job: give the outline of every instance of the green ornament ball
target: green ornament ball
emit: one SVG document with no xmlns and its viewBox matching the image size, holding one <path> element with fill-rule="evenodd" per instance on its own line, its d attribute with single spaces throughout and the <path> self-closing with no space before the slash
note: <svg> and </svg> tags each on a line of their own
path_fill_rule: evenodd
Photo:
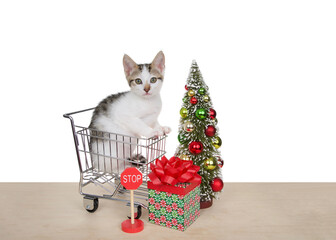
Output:
<svg viewBox="0 0 336 240">
<path fill-rule="evenodd" d="M 179 143 L 181 143 L 182 144 L 187 142 L 187 140 L 186 136 L 182 135 L 183 134 L 178 134 L 178 139 Z"/>
<path fill-rule="evenodd" d="M 186 118 L 188 114 L 188 110 L 187 109 L 183 107 L 182 109 L 181 107 L 180 114 L 182 118 Z"/>
<path fill-rule="evenodd" d="M 188 101 L 188 97 L 185 97 L 182 99 L 184 103 L 187 103 Z"/>
<path fill-rule="evenodd" d="M 201 108 L 200 108 L 196 110 L 195 114 L 198 119 L 202 120 L 206 118 L 207 117 L 207 113 L 205 109 Z"/>
<path fill-rule="evenodd" d="M 204 95 L 206 91 L 205 88 L 200 88 L 198 91 L 198 92 L 200 95 Z"/>
</svg>

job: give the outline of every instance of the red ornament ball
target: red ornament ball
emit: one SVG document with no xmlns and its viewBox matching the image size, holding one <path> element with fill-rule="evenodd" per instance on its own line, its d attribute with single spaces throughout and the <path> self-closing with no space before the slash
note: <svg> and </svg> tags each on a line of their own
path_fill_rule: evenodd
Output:
<svg viewBox="0 0 336 240">
<path fill-rule="evenodd" d="M 186 84 L 185 86 L 185 90 L 188 90 L 188 86 Z"/>
<path fill-rule="evenodd" d="M 211 119 L 215 119 L 216 117 L 216 111 L 214 109 L 210 108 L 209 111 L 209 116 Z"/>
<path fill-rule="evenodd" d="M 205 130 L 205 135 L 209 137 L 213 137 L 216 133 L 216 129 L 213 125 L 209 125 Z"/>
<path fill-rule="evenodd" d="M 210 183 L 212 189 L 214 192 L 218 192 L 222 190 L 224 185 L 223 181 L 219 178 L 214 178 L 211 183 L 211 185 Z"/>
<path fill-rule="evenodd" d="M 189 150 L 192 154 L 196 155 L 200 154 L 203 150 L 203 145 L 202 143 L 197 141 L 194 141 L 190 143 L 189 146 Z"/>
<path fill-rule="evenodd" d="M 190 103 L 193 104 L 197 104 L 198 101 L 197 98 L 193 97 L 190 99 Z"/>
</svg>

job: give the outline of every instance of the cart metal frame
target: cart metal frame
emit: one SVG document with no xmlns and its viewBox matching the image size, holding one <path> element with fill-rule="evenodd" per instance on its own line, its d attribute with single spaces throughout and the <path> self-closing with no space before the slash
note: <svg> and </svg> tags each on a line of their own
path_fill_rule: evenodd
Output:
<svg viewBox="0 0 336 240">
<path fill-rule="evenodd" d="M 147 201 L 148 192 L 147 188 L 148 174 L 150 171 L 149 164 L 165 154 L 166 135 L 157 137 L 147 138 L 138 138 L 130 136 L 113 133 L 103 132 L 97 135 L 97 130 L 76 125 L 74 119 L 75 115 L 94 110 L 96 108 L 89 108 L 82 110 L 65 114 L 62 116 L 70 120 L 80 175 L 79 188 L 79 192 L 83 197 L 84 208 L 89 212 L 93 212 L 97 210 L 98 206 L 99 198 L 103 199 L 114 200 L 126 203 L 127 206 L 130 206 L 130 202 L 127 197 L 129 191 L 123 188 L 120 182 L 120 174 L 127 166 L 131 165 L 138 168 L 143 175 L 143 185 L 138 188 L 134 193 L 136 198 Z M 102 143 L 104 147 L 110 149 L 108 154 L 92 151 L 90 143 L 92 139 Z M 113 143 L 116 147 L 122 145 L 124 150 L 121 156 L 111 157 Z M 147 209 L 147 205 L 135 200 L 134 204 L 137 210 L 136 218 L 141 217 L 141 208 Z M 91 192 L 83 189 L 89 185 L 94 185 L 104 193 Z M 134 155 L 140 158 L 135 160 L 127 157 L 125 153 L 125 148 L 130 149 L 129 155 Z M 98 159 L 98 166 L 94 166 L 95 164 L 93 158 L 94 154 Z M 117 170 L 112 168 L 113 161 L 117 163 Z M 99 166 L 99 158 L 103 160 L 104 166 Z M 139 157 L 145 155 L 145 160 Z M 92 134 L 94 130 L 95 134 Z"/>
</svg>

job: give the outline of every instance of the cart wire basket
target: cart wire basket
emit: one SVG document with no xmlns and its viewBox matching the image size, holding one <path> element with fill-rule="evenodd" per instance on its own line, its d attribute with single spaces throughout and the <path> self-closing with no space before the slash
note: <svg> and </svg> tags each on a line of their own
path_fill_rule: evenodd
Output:
<svg viewBox="0 0 336 240">
<path fill-rule="evenodd" d="M 99 198 L 124 202 L 127 206 L 131 205 L 128 197 L 129 191 L 122 186 L 120 180 L 121 173 L 128 167 L 135 167 L 143 174 L 143 183 L 134 193 L 135 197 L 140 200 L 134 202 L 136 209 L 135 218 L 140 218 L 142 212 L 141 208 L 147 209 L 147 204 L 142 203 L 147 201 L 148 191 L 147 187 L 148 175 L 150 171 L 150 163 L 165 155 L 166 135 L 157 137 L 147 138 L 140 138 L 118 134 L 116 133 L 102 132 L 75 124 L 74 118 L 84 113 L 88 113 L 96 108 L 91 108 L 66 114 L 62 116 L 70 120 L 80 174 L 79 191 L 83 198 L 84 208 L 89 212 L 94 212 L 98 209 Z"/>
</svg>

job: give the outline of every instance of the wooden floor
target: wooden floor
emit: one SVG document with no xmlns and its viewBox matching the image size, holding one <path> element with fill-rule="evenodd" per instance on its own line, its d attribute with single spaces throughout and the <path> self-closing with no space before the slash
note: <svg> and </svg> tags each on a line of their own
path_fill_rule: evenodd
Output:
<svg viewBox="0 0 336 240">
<path fill-rule="evenodd" d="M 278 239 L 285 240 L 315 240 L 336 240 L 336 183 L 226 183 L 219 200 L 215 201 L 213 207 L 201 211 L 201 216 L 184 233 L 148 223 L 147 219 L 148 215 L 145 210 L 141 219 L 145 222 L 145 228 L 141 233 L 133 234 L 127 234 L 121 231 L 121 222 L 126 219 L 129 209 L 123 203 L 101 199 L 98 210 L 94 213 L 89 213 L 82 207 L 82 198 L 78 192 L 77 183 L 0 183 L 0 240 L 18 239 L 22 240 L 55 239 L 61 240 L 68 239 L 149 239 L 166 240 L 185 239 L 191 240 L 200 239 L 216 239 L 243 240 L 247 239 L 264 240 Z"/>
</svg>

